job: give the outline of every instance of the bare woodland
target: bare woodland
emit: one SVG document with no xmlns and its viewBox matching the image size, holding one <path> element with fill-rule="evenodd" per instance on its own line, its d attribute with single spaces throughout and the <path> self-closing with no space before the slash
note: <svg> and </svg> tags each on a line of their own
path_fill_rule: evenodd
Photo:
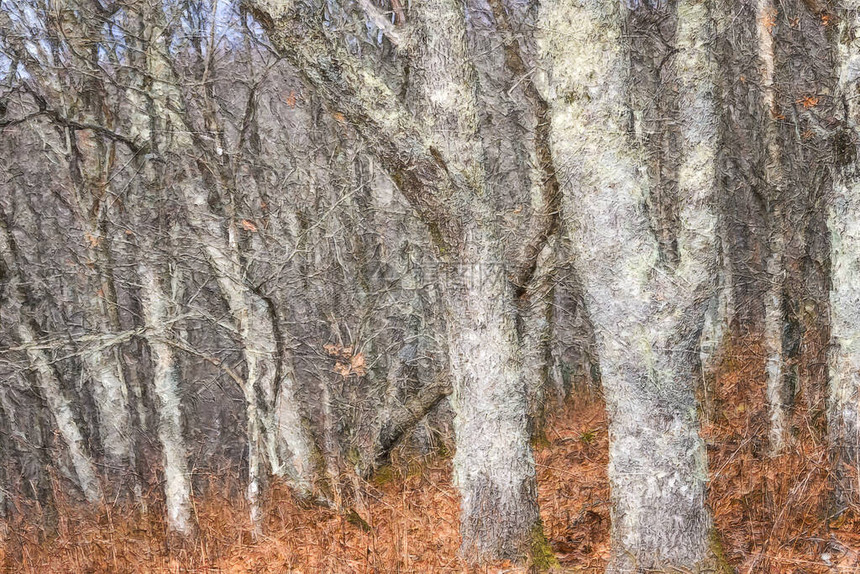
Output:
<svg viewBox="0 0 860 574">
<path fill-rule="evenodd" d="M 850 572 L 860 567 L 860 2 L 854 0 L 270 0 L 0 0 L 0 520 L 4 566 L 13 571 L 223 571 L 440 572 L 499 567 L 580 572 Z M 394 488 L 409 488 L 416 504 L 435 490 L 451 494 L 438 508 L 455 526 L 424 562 L 370 516 Z M 283 556 L 236 566 L 210 512 L 231 514 L 244 555 L 280 548 L 293 525 L 307 521 L 313 539 L 371 537 L 375 546 L 355 560 L 314 562 L 298 542 Z M 123 551 L 130 539 L 154 541 L 147 559 Z M 86 540 L 87 526 L 116 533 L 97 548 Z M 413 535 L 439 541 L 444 531 L 430 528 Z"/>
</svg>

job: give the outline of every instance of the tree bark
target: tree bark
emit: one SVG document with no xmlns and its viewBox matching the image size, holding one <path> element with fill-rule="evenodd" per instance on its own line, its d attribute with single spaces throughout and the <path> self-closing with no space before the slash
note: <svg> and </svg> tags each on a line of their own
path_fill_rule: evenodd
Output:
<svg viewBox="0 0 860 574">
<path fill-rule="evenodd" d="M 327 34 L 304 4 L 285 0 L 251 0 L 246 3 L 281 54 L 295 65 L 331 109 L 335 110 L 361 135 L 377 159 L 428 227 L 443 266 L 446 302 L 457 443 L 454 472 L 462 500 L 461 513 L 462 554 L 468 562 L 507 558 L 522 559 L 533 550 L 534 543 L 544 544 L 537 510 L 534 465 L 526 429 L 528 403 L 524 394 L 521 357 L 514 320 L 514 291 L 507 281 L 500 235 L 487 192 L 475 97 L 475 77 L 466 42 L 466 16 L 462 4 L 449 0 L 434 0 L 414 6 L 410 13 L 409 55 L 413 60 L 409 108 L 398 99 L 384 81 Z M 531 256 L 537 258 L 546 234 L 533 247 Z"/>
<path fill-rule="evenodd" d="M 97 346 L 82 351 L 82 360 L 93 381 L 93 396 L 98 410 L 100 435 L 108 472 L 115 475 L 129 470 L 133 471 L 135 458 L 129 397 L 120 352 L 116 347 Z M 116 295 L 110 275 L 112 271 L 105 245 L 98 245 L 89 250 L 89 256 L 96 260 L 97 282 L 90 283 L 87 304 L 90 317 L 103 333 L 118 332 L 121 327 L 116 310 Z M 135 484 L 134 491 L 140 491 L 139 485 Z M 104 242 L 107 238 L 101 237 L 97 241 Z"/>
<path fill-rule="evenodd" d="M 450 369 L 455 385 L 452 400 L 457 449 L 454 461 L 454 480 L 461 494 L 461 553 L 470 562 L 501 558 L 520 559 L 530 553 L 532 541 L 541 539 L 540 520 L 536 499 L 536 478 L 528 431 L 528 402 L 524 385 L 522 358 L 519 350 L 511 285 L 507 282 L 502 265 L 492 263 L 499 260 L 495 239 L 480 236 L 478 229 L 464 248 L 460 261 L 449 270 L 445 288 Z"/>
<path fill-rule="evenodd" d="M 294 375 L 291 368 L 283 362 L 273 312 L 266 300 L 249 287 L 239 257 L 239 248 L 234 224 L 228 221 L 225 237 L 221 221 L 210 213 L 206 205 L 206 190 L 193 182 L 183 186 L 190 217 L 197 231 L 242 342 L 247 372 L 244 389 L 249 429 L 249 448 L 256 451 L 255 441 L 261 440 L 273 474 L 288 477 L 299 496 L 310 496 L 314 478 L 312 442 L 302 421 Z M 255 452 L 254 459 L 260 459 L 260 453 Z M 258 469 L 251 472 L 255 476 L 259 473 Z M 258 429 L 251 433 L 252 426 Z"/>
<path fill-rule="evenodd" d="M 39 326 L 32 315 L 27 294 L 18 269 L 17 250 L 3 213 L 0 213 L 0 264 L 4 269 L 0 270 L 0 279 L 5 280 L 8 294 L 18 307 L 20 315 L 16 330 L 17 339 L 24 346 L 41 395 L 46 402 L 68 451 L 76 482 L 89 503 L 96 504 L 102 501 L 102 492 L 96 468 L 86 446 L 83 435 L 76 419 L 72 403 L 65 395 L 59 375 L 51 358 L 46 351 L 40 348 Z"/>
<path fill-rule="evenodd" d="M 164 475 L 168 530 L 186 537 L 193 535 L 195 531 L 191 508 L 191 487 L 183 429 L 179 391 L 181 375 L 171 343 L 170 304 L 165 290 L 166 280 L 158 270 L 158 262 L 142 262 L 138 267 L 142 292 L 142 304 L 146 330 L 145 336 L 152 354 L 154 395 L 157 401 L 158 435 L 161 446 Z"/>
<path fill-rule="evenodd" d="M 838 95 L 846 113 L 843 127 L 834 138 L 837 168 L 834 177 L 834 187 L 828 208 L 828 226 L 831 244 L 831 345 L 829 357 L 828 420 L 830 442 L 833 453 L 837 498 L 842 504 L 860 500 L 860 442 L 860 278 L 860 185 L 860 175 L 856 144 L 860 139 L 860 106 L 858 102 L 860 71 L 860 4 L 857 0 L 844 0 L 840 5 L 840 40 L 837 53 L 839 69 Z M 850 476 L 857 477 L 853 483 Z"/>
<path fill-rule="evenodd" d="M 775 61 L 773 29 L 776 25 L 777 11 L 772 0 L 757 0 L 756 26 L 758 41 L 758 54 L 761 70 L 764 146 L 765 197 L 770 205 L 768 211 L 769 233 L 769 253 L 765 268 L 768 284 L 764 300 L 764 326 L 763 343 L 766 356 L 766 392 L 769 416 L 768 438 L 771 455 L 779 454 L 785 447 L 787 419 L 787 403 L 785 384 L 785 363 L 783 355 L 783 326 L 785 321 L 783 307 L 785 272 L 785 235 L 783 213 L 785 179 L 782 168 L 782 153 L 776 121 L 781 114 L 777 104 L 774 83 Z"/>
<path fill-rule="evenodd" d="M 551 352 L 551 345 L 554 292 L 555 244 L 551 242 L 546 244 L 538 259 L 535 272 L 518 301 L 518 331 L 523 364 L 523 381 L 528 403 L 528 430 L 531 437 L 538 440 L 544 440 L 544 426 L 546 415 L 546 399 L 552 359 Z"/>
<path fill-rule="evenodd" d="M 713 97 L 713 66 L 707 50 L 712 28 L 709 2 L 678 2 L 674 62 L 678 92 L 677 122 L 682 146 L 674 158 L 678 181 L 677 260 L 660 256 L 660 246 L 647 213 L 646 160 L 628 130 L 628 118 L 635 116 L 627 107 L 628 65 L 622 32 L 623 6 L 615 1 L 589 2 L 559 0 L 544 5 L 541 26 L 545 33 L 540 47 L 549 66 L 549 94 L 553 109 L 553 146 L 558 164 L 568 167 L 565 204 L 589 313 L 595 324 L 602 379 L 610 422 L 610 483 L 612 490 L 612 555 L 608 572 L 684 569 L 699 571 L 717 565 L 711 546 L 711 520 L 705 505 L 707 466 L 705 446 L 699 435 L 695 396 L 696 380 L 692 358 L 715 274 L 716 260 L 715 241 L 716 217 L 711 205 L 715 186 L 716 126 Z"/>
</svg>

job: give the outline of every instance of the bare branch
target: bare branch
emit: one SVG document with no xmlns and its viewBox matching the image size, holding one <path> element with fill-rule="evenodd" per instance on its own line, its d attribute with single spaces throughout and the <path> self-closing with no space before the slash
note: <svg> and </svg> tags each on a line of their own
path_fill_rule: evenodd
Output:
<svg viewBox="0 0 860 574">
<path fill-rule="evenodd" d="M 506 65 L 518 79 L 515 85 L 522 85 L 522 90 L 532 105 L 536 121 L 534 136 L 534 142 L 541 182 L 541 203 L 533 210 L 530 220 L 525 228 L 528 234 L 522 242 L 514 261 L 514 270 L 511 279 L 518 289 L 525 291 L 536 270 L 539 255 L 549 239 L 558 229 L 560 218 L 561 193 L 550 146 L 550 117 L 548 104 L 537 89 L 532 78 L 532 70 L 527 69 L 520 44 L 515 35 L 507 16 L 502 0 L 489 0 L 496 22 L 503 36 Z"/>
<path fill-rule="evenodd" d="M 431 231 L 437 243 L 444 247 L 460 236 L 459 224 L 447 203 L 463 178 L 452 178 L 442 154 L 429 143 L 429 138 L 383 80 L 366 67 L 343 47 L 327 38 L 317 15 L 305 6 L 287 1 L 246 0 L 245 6 L 265 29 L 277 50 L 301 72 L 307 82 L 314 87 L 327 106 L 361 135 L 392 179 Z"/>
</svg>

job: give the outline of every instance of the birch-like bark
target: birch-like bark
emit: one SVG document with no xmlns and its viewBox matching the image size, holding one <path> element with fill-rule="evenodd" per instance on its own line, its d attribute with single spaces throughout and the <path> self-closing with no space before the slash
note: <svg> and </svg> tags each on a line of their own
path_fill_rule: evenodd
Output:
<svg viewBox="0 0 860 574">
<path fill-rule="evenodd" d="M 86 255 L 94 270 L 87 273 L 84 300 L 88 318 L 99 330 L 110 331 L 119 329 L 115 308 L 115 294 L 112 281 L 106 233 L 103 227 L 104 200 L 111 174 L 113 154 L 106 120 L 105 88 L 102 77 L 95 72 L 98 58 L 93 48 L 103 40 L 98 24 L 84 11 L 76 11 L 73 3 L 64 3 L 56 7 L 62 15 L 56 29 L 51 29 L 50 34 L 61 34 L 52 39 L 70 50 L 71 55 L 55 53 L 56 61 L 51 64 L 28 52 L 21 40 L 24 36 L 14 30 L 21 23 L 13 23 L 6 15 L 0 16 L 10 33 L 3 38 L 15 58 L 23 58 L 22 63 L 32 80 L 31 89 L 41 98 L 40 105 L 55 110 L 48 116 L 54 127 L 63 129 L 68 136 L 68 166 L 72 184 L 69 188 L 72 210 L 85 231 Z M 108 471 L 122 472 L 133 466 L 134 455 L 132 447 L 129 406 L 118 350 L 109 347 L 86 349 L 81 354 L 85 367 L 93 381 L 93 396 L 98 416 L 98 430 L 104 452 L 104 460 Z M 67 114 L 83 120 L 78 126 L 102 127 L 102 131 L 86 129 L 71 131 Z M 82 86 L 70 79 L 82 70 Z"/>
<path fill-rule="evenodd" d="M 120 472 L 133 468 L 135 459 L 133 447 L 130 403 L 119 348 L 97 346 L 92 349 L 83 349 L 82 360 L 93 381 L 93 394 L 99 418 L 99 430 L 105 457 L 105 463 L 113 473 Z M 112 281 L 105 274 L 111 272 L 107 254 L 102 252 L 105 248 L 100 245 L 89 250 L 90 257 L 96 260 L 98 287 L 89 284 L 88 303 L 90 315 L 102 332 L 116 332 L 121 329 L 116 310 L 116 295 Z"/>
<path fill-rule="evenodd" d="M 255 451 L 263 445 L 273 474 L 287 477 L 299 495 L 310 496 L 314 478 L 312 442 L 302 421 L 294 374 L 286 361 L 282 361 L 273 313 L 265 299 L 249 287 L 239 256 L 239 249 L 235 226 L 227 222 L 226 237 L 220 220 L 209 213 L 206 202 L 206 192 L 201 186 L 184 186 L 188 210 L 235 324 L 242 343 L 247 375 L 244 390 L 249 429 L 249 447 Z M 263 399 L 262 409 L 257 400 L 258 389 Z M 253 457 L 261 462 L 260 452 Z M 260 471 L 256 469 L 250 474 L 257 475 Z"/>
<path fill-rule="evenodd" d="M 282 451 L 279 440 L 286 428 L 277 425 L 275 408 L 278 374 L 278 345 L 266 302 L 247 287 L 238 254 L 238 249 L 234 227 L 228 224 L 228 237 L 224 238 L 219 219 L 209 214 L 206 205 L 206 190 L 192 185 L 184 186 L 188 210 L 229 310 L 243 346 L 246 374 L 242 387 L 245 403 L 248 450 L 248 484 L 246 492 L 255 537 L 262 534 L 262 511 L 260 505 L 266 459 L 274 475 L 283 475 L 287 469 L 281 463 Z M 289 405 L 287 422 L 295 421 L 299 441 L 294 434 L 288 436 L 290 448 L 284 454 L 291 459 L 289 476 L 300 495 L 308 495 L 311 482 L 304 469 L 309 471 L 310 448 L 293 400 Z M 262 395 L 263 403 L 258 398 L 258 388 Z"/>
<path fill-rule="evenodd" d="M 195 529 L 192 517 L 190 473 L 188 467 L 180 405 L 179 386 L 181 382 L 181 375 L 170 339 L 171 304 L 166 293 L 166 280 L 159 274 L 158 263 L 145 261 L 138 266 L 141 285 L 141 300 L 146 329 L 145 337 L 152 353 L 154 395 L 157 401 L 158 435 L 161 446 L 164 474 L 168 529 L 185 537 L 194 535 Z"/>
<path fill-rule="evenodd" d="M 612 557 L 608 572 L 630 572 L 679 570 L 702 571 L 717 564 L 711 548 L 711 520 L 705 505 L 707 466 L 705 446 L 699 435 L 695 395 L 696 381 L 692 357 L 715 275 L 716 259 L 715 243 L 716 217 L 711 206 L 715 184 L 716 126 L 713 97 L 713 64 L 707 50 L 712 32 L 710 3 L 692 0 L 677 3 L 675 71 L 677 75 L 681 147 L 678 161 L 678 258 L 674 268 L 660 265 L 659 246 L 645 209 L 648 191 L 644 157 L 628 133 L 628 67 L 622 31 L 623 5 L 613 0 L 556 0 L 543 5 L 541 50 L 549 69 L 548 90 L 553 112 L 553 148 L 567 182 L 565 205 L 589 313 L 595 324 L 602 379 L 610 421 L 610 484 L 612 491 Z"/>
<path fill-rule="evenodd" d="M 757 30 L 762 88 L 762 107 L 764 111 L 765 167 L 765 174 L 768 200 L 772 203 L 769 213 L 770 226 L 769 253 L 766 265 L 766 271 L 769 283 L 764 302 L 765 309 L 763 343 L 766 355 L 766 392 L 769 416 L 768 438 L 771 455 L 775 455 L 784 449 L 786 436 L 787 401 L 785 395 L 785 378 L 782 339 L 784 318 L 783 299 L 785 272 L 785 233 L 783 229 L 782 190 L 784 186 L 781 164 L 781 148 L 779 144 L 776 121 L 779 111 L 776 102 L 774 79 L 775 71 L 773 29 L 776 25 L 777 10 L 771 0 L 757 0 Z"/>
<path fill-rule="evenodd" d="M 531 438 L 543 438 L 546 407 L 547 388 L 550 378 L 552 322 L 552 307 L 554 300 L 554 283 L 555 249 L 554 242 L 546 243 L 538 259 L 535 272 L 519 301 L 519 320 L 518 328 L 522 353 L 524 386 L 528 403 L 528 429 Z"/>
<path fill-rule="evenodd" d="M 102 500 L 102 492 L 96 468 L 88 451 L 81 431 L 76 420 L 72 403 L 65 395 L 59 375 L 50 357 L 44 350 L 39 348 L 39 328 L 30 313 L 27 297 L 18 270 L 14 242 L 5 220 L 5 215 L 0 214 L 0 257 L 8 275 L 7 291 L 10 297 L 19 306 L 21 313 L 16 329 L 16 334 L 21 344 L 27 348 L 26 353 L 40 393 L 45 401 L 56 423 L 58 431 L 67 449 L 77 484 L 89 503 L 96 504 Z"/>
<path fill-rule="evenodd" d="M 731 321 L 734 316 L 733 279 L 731 261 L 720 248 L 720 263 L 718 267 L 717 293 L 713 295 L 706 310 L 701 334 L 699 341 L 699 362 L 702 380 L 700 401 L 705 423 L 712 421 L 717 414 L 716 389 L 718 373 L 723 364 L 731 337 Z M 721 232 L 726 228 L 721 227 Z"/>
<path fill-rule="evenodd" d="M 831 279 L 830 301 L 831 311 L 831 345 L 829 357 L 828 419 L 830 440 L 835 466 L 837 497 L 843 501 L 857 503 L 860 499 L 860 379 L 860 172 L 858 168 L 857 142 L 860 137 L 860 81 L 860 0 L 843 0 L 840 4 L 841 12 L 838 51 L 839 76 L 838 93 L 847 114 L 843 131 L 836 136 L 837 168 L 834 177 L 834 187 L 828 208 L 828 228 L 830 233 Z M 854 482 L 848 480 L 852 476 L 857 477 Z"/>
<path fill-rule="evenodd" d="M 133 460 L 131 449 L 130 421 L 127 392 L 121 371 L 121 367 L 113 349 L 97 349 L 91 351 L 83 350 L 82 357 L 86 368 L 93 380 L 93 394 L 99 418 L 99 430 L 105 456 L 105 464 L 115 472 L 125 470 Z"/>
<path fill-rule="evenodd" d="M 450 369 L 453 383 L 452 403 L 457 450 L 454 459 L 454 480 L 461 494 L 461 554 L 469 563 L 504 558 L 522 560 L 543 543 L 536 493 L 536 473 L 528 435 L 528 405 L 520 344 L 515 320 L 514 285 L 507 279 L 502 244 L 490 202 L 481 196 L 487 184 L 477 123 L 476 74 L 469 57 L 463 5 L 451 0 L 432 0 L 415 7 L 412 12 L 422 42 L 417 45 L 415 59 L 418 116 L 429 129 L 431 140 L 447 159 L 449 171 L 452 167 L 474 187 L 454 194 L 466 210 L 460 233 L 454 237 L 455 250 L 447 259 L 444 282 Z"/>
<path fill-rule="evenodd" d="M 69 170 L 72 182 L 71 190 L 75 215 L 85 230 L 86 254 L 94 269 L 87 279 L 87 308 L 92 322 L 103 332 L 115 332 L 121 329 L 116 303 L 116 296 L 109 247 L 110 240 L 107 222 L 109 200 L 108 191 L 114 165 L 115 150 L 110 140 L 99 135 L 82 136 L 74 133 L 69 156 Z M 134 466 L 134 457 L 128 394 L 119 349 L 98 347 L 84 351 L 82 358 L 93 381 L 94 397 L 99 419 L 99 430 L 108 471 L 115 473 L 126 471 Z M 80 106 L 96 125 L 111 125 L 104 78 L 94 71 L 99 67 L 97 46 L 104 41 L 99 20 L 85 10 L 73 11 L 75 3 L 70 3 L 61 27 L 73 50 L 73 62 L 88 68 L 80 94 L 61 89 L 65 96 L 77 99 L 74 105 Z"/>
<path fill-rule="evenodd" d="M 23 319 L 16 328 L 21 344 L 33 347 L 26 352 L 32 368 L 35 373 L 40 392 L 54 417 L 58 430 L 66 445 L 79 487 L 89 503 L 96 504 L 101 501 L 102 495 L 95 466 L 87 451 L 83 436 L 75 419 L 72 404 L 63 392 L 59 376 L 46 353 L 35 348 L 39 342 L 35 330 Z"/>
<path fill-rule="evenodd" d="M 256 534 L 261 533 L 262 517 L 259 503 L 266 459 L 274 475 L 288 477 L 300 496 L 311 494 L 313 477 L 312 444 L 303 423 L 299 407 L 295 377 L 288 362 L 282 360 L 276 329 L 275 318 L 266 301 L 248 286 L 239 257 L 239 249 L 234 222 L 227 221 L 226 237 L 221 227 L 222 221 L 209 211 L 206 200 L 207 192 L 193 175 L 182 187 L 190 218 L 195 226 L 242 343 L 247 373 L 243 391 L 247 421 L 249 474 L 249 483 L 246 493 L 251 509 L 251 517 Z M 151 115 L 159 122 L 169 119 L 172 125 L 185 126 L 187 130 L 165 130 L 157 144 L 164 152 L 182 155 L 191 152 L 199 142 L 195 139 L 194 128 L 183 105 L 173 103 L 183 101 L 169 57 L 164 48 L 162 34 L 167 25 L 161 8 L 155 8 L 152 14 L 144 16 L 145 35 L 153 40 L 147 44 L 146 65 L 150 77 L 155 80 L 145 86 Z M 146 129 L 141 125 L 141 133 L 146 134 Z"/>
</svg>

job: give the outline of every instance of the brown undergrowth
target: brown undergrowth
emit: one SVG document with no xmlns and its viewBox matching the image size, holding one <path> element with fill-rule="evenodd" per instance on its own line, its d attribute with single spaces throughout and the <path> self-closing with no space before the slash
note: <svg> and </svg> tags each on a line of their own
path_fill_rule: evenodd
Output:
<svg viewBox="0 0 860 574">
<path fill-rule="evenodd" d="M 756 342 L 736 345 L 717 377 L 715 415 L 702 428 L 708 446 L 711 481 L 709 500 L 727 557 L 740 573 L 860 573 L 860 515 L 854 507 L 837 514 L 831 495 L 830 463 L 826 443 L 826 424 L 822 389 L 814 389 L 811 380 L 802 381 L 794 398 L 787 447 L 778 456 L 770 456 L 767 441 L 767 409 L 765 395 L 764 351 Z"/>
<path fill-rule="evenodd" d="M 18 519 L 6 525 L 5 568 L 10 571 L 46 574 L 102 572 L 118 573 L 183 572 L 276 573 L 400 573 L 467 572 L 458 558 L 458 499 L 451 482 L 451 459 L 439 455 L 421 460 L 407 458 L 403 451 L 396 453 L 394 463 L 369 483 L 355 484 L 341 511 L 299 504 L 285 488 L 276 486 L 267 505 L 266 536 L 253 543 L 248 516 L 237 483 L 225 488 L 223 475 L 194 506 L 200 531 L 195 543 L 168 552 L 162 509 L 154 502 L 147 516 L 133 520 L 124 517 L 140 515 L 138 509 L 110 507 L 96 516 L 59 501 L 60 519 L 55 534 L 47 537 L 38 520 Z M 565 571 L 586 572 L 603 567 L 608 551 L 607 433 L 602 405 L 594 400 L 575 402 L 553 417 L 546 446 L 540 448 L 537 456 L 544 529 Z M 498 564 L 480 570 L 485 572 L 516 571 L 510 564 Z"/>
<path fill-rule="evenodd" d="M 237 481 L 227 486 L 222 472 L 195 505 L 200 532 L 195 543 L 168 551 L 161 508 L 155 502 L 145 517 L 133 520 L 126 517 L 139 515 L 138 509 L 106 508 L 98 515 L 83 513 L 60 500 L 56 533 L 47 537 L 38 520 L 19 518 L 3 526 L 6 540 L 3 562 L 8 571 L 43 573 L 125 572 L 338 573 L 438 573 L 467 571 L 457 557 L 457 496 L 451 484 L 450 459 L 444 456 L 416 459 L 399 449 L 392 464 L 369 484 L 350 479 L 352 493 L 344 496 L 343 511 L 298 504 L 285 488 L 275 487 L 267 506 L 266 536 L 254 543 Z M 727 559 L 742 573 L 807 573 L 860 572 L 860 515 L 850 509 L 834 517 L 829 492 L 829 469 L 820 413 L 799 394 L 794 411 L 788 449 L 779 457 L 768 457 L 762 349 L 752 344 L 737 346 L 718 377 L 715 387 L 717 413 L 703 427 L 712 475 L 709 500 Z M 536 452 L 544 530 L 564 572 L 602 572 L 609 552 L 609 492 L 606 472 L 608 437 L 602 402 L 580 397 L 550 418 L 545 441 Z M 480 571 L 515 572 L 509 564 L 495 564 Z"/>
</svg>

